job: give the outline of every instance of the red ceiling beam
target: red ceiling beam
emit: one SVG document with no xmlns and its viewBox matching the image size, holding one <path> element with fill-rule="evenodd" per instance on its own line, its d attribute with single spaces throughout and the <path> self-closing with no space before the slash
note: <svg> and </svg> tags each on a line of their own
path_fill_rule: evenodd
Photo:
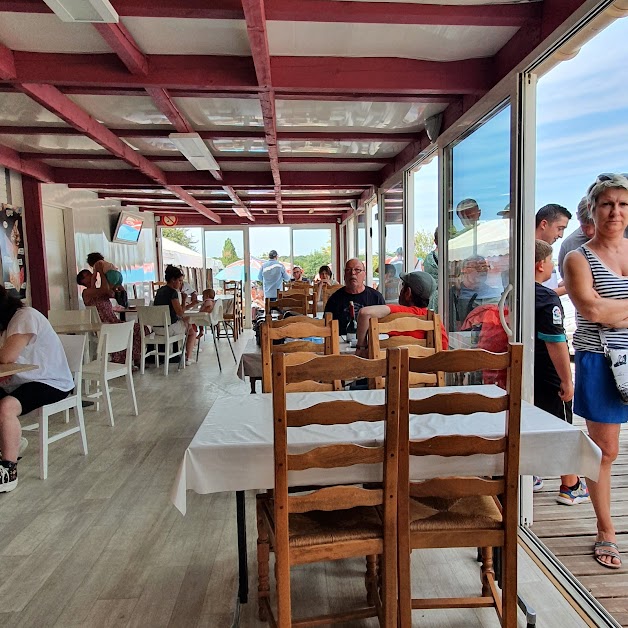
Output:
<svg viewBox="0 0 628 628">
<path fill-rule="evenodd" d="M 273 81 L 277 96 L 281 99 L 281 91 L 298 92 L 319 91 L 333 93 L 371 93 L 376 91 L 382 94 L 388 92 L 400 94 L 439 94 L 452 95 L 485 92 L 494 84 L 492 59 L 472 59 L 444 62 L 394 58 L 304 57 L 281 56 L 271 58 Z"/>
<path fill-rule="evenodd" d="M 248 36 L 260 92 L 259 95 L 269 160 L 275 189 L 275 198 L 277 207 L 279 222 L 283 223 L 281 191 L 281 177 L 279 167 L 279 151 L 278 153 L 275 102 L 275 96 L 272 84 L 271 69 L 271 63 L 266 25 L 266 19 L 264 7 L 264 0 L 242 0 L 242 4 L 247 27 Z"/>
<path fill-rule="evenodd" d="M 150 203 L 156 201 L 171 201 L 176 200 L 171 196 L 152 194 L 138 194 L 127 192 L 98 192 L 98 198 L 104 199 L 115 199 L 125 201 L 146 202 Z M 348 204 L 355 195 L 319 195 L 299 194 L 286 196 L 283 200 L 284 204 L 288 205 L 303 201 L 312 202 L 326 202 L 340 204 Z M 247 205 L 254 207 L 263 204 L 273 205 L 274 201 L 266 195 L 249 195 L 245 197 Z M 231 199 L 221 199 L 213 195 L 193 194 L 196 199 L 204 203 L 209 202 L 209 204 L 221 204 L 230 203 Z"/>
<path fill-rule="evenodd" d="M 286 224 L 329 224 L 335 222 L 335 216 L 311 214 L 295 215 L 287 214 L 289 219 Z M 213 224 L 199 216 L 189 215 L 178 216 L 178 226 L 183 227 L 187 226 L 191 227 L 196 226 L 211 226 Z M 256 215 L 256 226 L 267 225 L 278 225 L 277 214 Z M 222 217 L 222 226 L 241 225 L 249 224 L 246 220 L 234 215 L 226 215 Z"/>
<path fill-rule="evenodd" d="M 493 85 L 493 59 L 472 59 L 444 62 L 396 58 L 300 57 L 282 56 L 270 58 L 272 85 L 278 99 L 282 99 L 281 92 L 293 94 L 310 92 L 336 94 L 392 94 L 442 96 L 484 92 Z M 16 82 L 28 82 L 57 85 L 61 87 L 130 88 L 162 87 L 166 89 L 199 90 L 208 95 L 213 91 L 224 92 L 257 92 L 260 88 L 256 79 L 255 69 L 250 57 L 181 55 L 148 55 L 149 71 L 146 76 L 130 74 L 115 54 L 67 54 L 14 51 Z"/>
<path fill-rule="evenodd" d="M 392 142 L 407 143 L 416 139 L 416 133 L 395 132 L 338 131 L 334 132 L 333 127 L 324 131 L 281 131 L 277 132 L 278 141 L 319 141 Z M 37 135 L 83 135 L 80 131 L 74 128 L 45 126 L 29 126 L 5 125 L 0 127 L 0 134 Z M 251 130 L 197 131 L 202 139 L 211 141 L 222 139 L 262 139 L 266 136 L 263 131 Z M 171 131 L 165 129 L 143 128 L 129 129 L 113 128 L 109 131 L 120 138 L 167 138 Z M 245 161 L 245 155 L 241 157 L 228 156 L 234 161 Z M 221 155 L 216 155 L 216 159 L 222 159 Z"/>
<path fill-rule="evenodd" d="M 153 88 L 148 87 L 146 91 L 151 97 L 161 112 L 166 116 L 178 133 L 191 133 L 195 131 L 172 100 L 169 93 L 165 89 L 157 87 Z"/>
<path fill-rule="evenodd" d="M 94 27 L 117 55 L 127 68 L 131 74 L 144 76 L 148 74 L 149 65 L 148 60 L 139 47 L 125 26 L 121 23 L 105 23 L 103 24 L 93 24 Z"/>
<path fill-rule="evenodd" d="M 121 63 L 117 54 L 68 54 L 13 51 L 18 82 L 28 82 L 66 86 L 81 86 L 138 88 L 155 87 L 189 89 L 201 88 L 205 91 L 257 91 L 254 67 L 249 57 L 185 55 L 148 55 L 149 70 L 147 75 L 136 75 L 129 73 Z"/>
<path fill-rule="evenodd" d="M 505 5 L 456 6 L 432 4 L 416 4 L 388 2 L 344 2 L 341 9 L 335 0 L 265 0 L 267 20 L 274 20 L 320 22 L 365 23 L 470 26 L 519 27 L 529 20 L 540 18 L 540 8 L 532 4 Z"/>
<path fill-rule="evenodd" d="M 14 58 L 13 51 L 8 48 L 4 44 L 0 43 L 0 80 L 14 80 L 17 75 Z"/>
<path fill-rule="evenodd" d="M 8 147 L 0 145 L 0 166 L 10 169 L 33 178 L 41 182 L 49 183 L 54 182 L 54 178 L 53 169 L 47 165 L 36 160 L 30 159 L 24 159 L 22 155 L 16 151 Z"/>
<path fill-rule="evenodd" d="M 78 185 L 84 187 L 103 188 L 113 186 L 125 187 L 134 185 L 149 188 L 154 187 L 154 181 L 138 171 L 67 168 L 53 168 L 54 180 L 58 183 Z M 378 173 L 367 171 L 284 171 L 282 175 L 282 185 L 298 188 L 319 188 L 328 189 L 336 187 L 352 189 L 378 184 Z M 188 186 L 196 189 L 215 188 L 218 184 L 208 172 L 200 171 L 173 172 L 166 172 L 167 185 Z M 230 171 L 225 173 L 224 185 L 230 185 L 235 188 L 260 187 L 274 186 L 270 172 L 246 172 Z"/>
<path fill-rule="evenodd" d="M 300 21 L 405 24 L 450 25 L 521 26 L 523 22 L 539 17 L 535 4 L 470 6 L 417 5 L 399 2 L 345 3 L 340 10 L 335 2 L 328 0 L 265 0 L 267 19 L 275 21 Z M 151 0 L 115 0 L 114 4 L 119 16 L 203 19 L 243 19 L 242 4 L 237 0 Z M 0 10 L 39 13 L 47 13 L 51 10 L 39 0 L 3 0 Z"/>
</svg>

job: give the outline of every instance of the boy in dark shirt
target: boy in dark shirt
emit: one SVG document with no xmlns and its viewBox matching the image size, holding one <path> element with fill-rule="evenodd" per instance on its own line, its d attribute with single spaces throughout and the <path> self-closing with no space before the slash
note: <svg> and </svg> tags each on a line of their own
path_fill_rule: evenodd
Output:
<svg viewBox="0 0 628 628">
<path fill-rule="evenodd" d="M 554 265 L 552 259 L 552 247 L 544 241 L 536 240 L 535 247 L 535 345 L 534 374 L 534 405 L 572 424 L 572 400 L 574 392 L 569 354 L 563 322 L 564 314 L 561 302 L 555 291 L 542 285 L 551 276 Z M 591 501 L 585 481 L 572 474 L 561 477 L 561 486 L 556 502 L 567 505 L 574 505 Z M 540 490 L 543 485 L 543 479 L 534 476 L 534 491 Z"/>
</svg>

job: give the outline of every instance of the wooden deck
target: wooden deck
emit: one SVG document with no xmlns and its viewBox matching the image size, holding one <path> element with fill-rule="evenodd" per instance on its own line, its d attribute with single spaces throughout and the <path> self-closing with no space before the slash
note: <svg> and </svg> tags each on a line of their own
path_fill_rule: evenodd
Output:
<svg viewBox="0 0 628 628">
<path fill-rule="evenodd" d="M 532 530 L 554 554 L 613 616 L 623 626 L 628 626 L 628 432 L 624 427 L 620 434 L 620 453 L 613 467 L 613 500 L 612 509 L 623 566 L 618 570 L 605 569 L 593 559 L 592 552 L 596 528 L 593 508 L 589 503 L 571 507 L 558 504 L 555 500 L 561 480 L 545 478 L 543 490 L 534 496 L 534 523 Z M 577 425 L 584 428 L 584 421 L 579 421 Z"/>
</svg>

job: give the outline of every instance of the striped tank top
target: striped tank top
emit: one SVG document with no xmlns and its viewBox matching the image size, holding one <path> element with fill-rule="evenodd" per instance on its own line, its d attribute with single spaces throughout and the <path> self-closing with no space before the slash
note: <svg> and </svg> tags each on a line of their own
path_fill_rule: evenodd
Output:
<svg viewBox="0 0 628 628">
<path fill-rule="evenodd" d="M 587 260 L 590 266 L 593 278 L 593 287 L 601 297 L 626 300 L 626 307 L 628 315 L 628 277 L 623 277 L 608 269 L 598 257 L 584 244 L 577 249 Z M 574 350 L 603 353 L 597 323 L 591 322 L 584 318 L 576 310 L 576 318 L 577 328 L 574 334 L 573 340 Z M 603 328 L 609 347 L 621 349 L 628 347 L 628 329 L 615 329 L 604 327 Z"/>
</svg>

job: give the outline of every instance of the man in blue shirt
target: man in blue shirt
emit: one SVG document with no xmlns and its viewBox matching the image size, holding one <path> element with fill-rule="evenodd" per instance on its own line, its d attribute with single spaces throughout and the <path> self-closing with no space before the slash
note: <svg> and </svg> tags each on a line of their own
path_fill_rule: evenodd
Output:
<svg viewBox="0 0 628 628">
<path fill-rule="evenodd" d="M 277 260 L 278 252 L 272 249 L 269 253 L 269 259 L 262 264 L 259 272 L 258 279 L 263 284 L 264 298 L 277 299 L 277 293 L 282 287 L 284 281 L 288 282 L 290 279 L 283 264 Z"/>
</svg>

